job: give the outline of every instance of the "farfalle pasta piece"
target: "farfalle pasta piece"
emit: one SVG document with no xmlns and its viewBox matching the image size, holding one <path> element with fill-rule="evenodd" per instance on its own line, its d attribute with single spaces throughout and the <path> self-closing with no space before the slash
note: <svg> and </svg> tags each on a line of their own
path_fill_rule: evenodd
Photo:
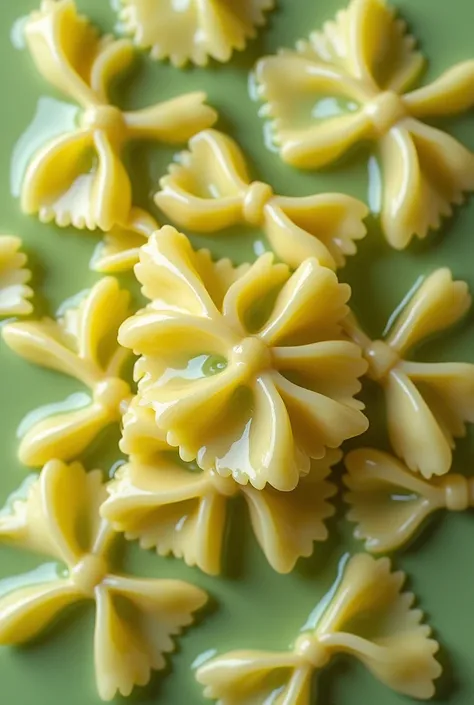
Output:
<svg viewBox="0 0 474 705">
<path fill-rule="evenodd" d="M 149 682 L 153 670 L 161 670 L 166 666 L 165 655 L 174 649 L 173 637 L 193 621 L 193 613 L 205 604 L 207 596 L 201 589 L 179 580 L 143 579 L 113 574 L 110 558 L 110 549 L 115 534 L 108 523 L 99 517 L 99 507 L 107 495 L 100 470 L 87 473 L 79 463 L 67 465 L 59 461 L 50 461 L 35 482 L 29 486 L 26 498 L 16 499 L 7 505 L 0 517 L 0 539 L 10 542 L 19 548 L 53 558 L 66 566 L 66 570 L 59 570 L 49 579 L 38 577 L 34 582 L 29 574 L 25 576 L 24 587 L 20 585 L 0 597 L 0 645 L 20 645 L 36 637 L 68 606 L 86 600 L 94 600 L 96 607 L 94 646 L 95 673 L 98 693 L 103 700 L 110 700 L 118 693 L 128 697 L 135 685 L 144 686 Z"/>
<path fill-rule="evenodd" d="M 154 409 L 156 421 L 171 446 L 178 446 L 183 461 L 197 460 L 199 467 L 262 490 L 267 482 L 277 490 L 294 490 L 301 475 L 310 472 L 310 458 L 323 459 L 327 448 L 338 448 L 345 439 L 363 433 L 368 426 L 360 403 L 353 398 L 360 388 L 359 377 L 368 369 L 358 346 L 341 338 L 340 324 L 348 312 L 349 286 L 338 283 L 336 275 L 313 259 L 306 260 L 293 275 L 285 264 L 274 264 L 271 253 L 261 257 L 225 290 L 218 285 L 211 269 L 203 267 L 199 253 L 194 253 L 187 238 L 168 226 L 154 234 L 140 252 L 140 263 L 134 269 L 150 305 L 121 325 L 119 342 L 141 356 L 134 369 L 142 404 Z"/>
<path fill-rule="evenodd" d="M 391 572 L 390 561 L 384 557 L 377 560 L 366 554 L 357 554 L 347 562 L 342 577 L 319 614 L 316 623 L 306 625 L 291 651 L 281 652 L 246 650 L 230 652 L 212 659 L 199 668 L 196 675 L 198 681 L 205 686 L 204 695 L 222 705 L 251 705 L 269 702 L 287 705 L 310 705 L 313 675 L 329 664 L 336 655 L 341 653 L 354 656 L 380 681 L 398 693 L 422 699 L 431 698 L 435 691 L 433 682 L 443 671 L 434 656 L 439 647 L 437 642 L 430 638 L 431 629 L 422 623 L 423 617 L 421 610 L 413 608 L 414 594 L 401 591 L 406 577 L 403 572 Z"/>
<path fill-rule="evenodd" d="M 240 0 L 234 3 L 227 0 L 189 0 L 184 4 L 177 3 L 173 0 L 119 0 L 122 6 L 119 15 L 124 31 L 133 35 L 136 43 L 141 48 L 150 49 L 152 58 L 159 59 L 169 58 L 174 66 L 181 67 L 190 61 L 201 66 L 207 65 L 210 56 L 221 62 L 227 62 L 235 49 L 244 50 L 247 40 L 256 37 L 256 28 L 264 25 L 266 20 L 265 13 L 274 8 L 274 0 Z"/>
<path fill-rule="evenodd" d="M 418 471 L 426 478 L 447 473 L 451 467 L 454 439 L 465 435 L 465 423 L 474 423 L 474 365 L 466 363 L 426 363 L 404 360 L 407 352 L 425 339 L 450 327 L 462 318 L 470 307 L 471 299 L 466 282 L 453 281 L 449 269 L 439 269 L 426 278 L 413 296 L 403 306 L 387 335 L 381 340 L 372 341 L 365 335 L 352 315 L 347 318 L 344 325 L 349 336 L 360 345 L 369 364 L 368 376 L 380 384 L 385 393 L 387 421 L 390 441 L 397 455 L 402 458 L 411 470 Z"/>
<path fill-rule="evenodd" d="M 27 465 L 40 467 L 51 459 L 69 460 L 78 457 L 105 427 L 113 423 L 119 423 L 132 395 L 129 384 L 119 376 L 130 353 L 117 344 L 117 330 L 129 313 L 129 292 L 120 289 L 116 279 L 108 277 L 102 279 L 87 293 L 77 308 L 68 308 L 56 321 L 48 318 L 42 320 L 7 324 L 2 329 L 3 339 L 10 348 L 31 363 L 55 370 L 78 380 L 92 392 L 88 403 L 81 408 L 50 416 L 35 423 L 27 430 L 20 443 L 19 454 L 21 461 Z"/>
<path fill-rule="evenodd" d="M 474 105 L 474 60 L 455 65 L 430 84 L 410 92 L 424 67 L 424 59 L 415 47 L 415 40 L 407 32 L 406 26 L 384 0 L 352 0 L 347 9 L 339 12 L 334 20 L 325 24 L 322 31 L 313 33 L 308 41 L 299 41 L 295 51 L 284 51 L 276 56 L 263 58 L 258 64 L 256 72 L 260 95 L 267 101 L 266 114 L 273 119 L 274 137 L 284 161 L 300 168 L 318 169 L 336 161 L 357 143 L 368 141 L 374 144 L 379 158 L 383 176 L 381 219 L 386 238 L 392 247 L 403 250 L 415 236 L 423 239 L 431 228 L 438 228 L 442 217 L 451 215 L 453 205 L 462 202 L 464 193 L 474 191 L 474 155 L 449 134 L 422 121 L 462 113 Z"/>
<path fill-rule="evenodd" d="M 40 10 L 32 13 L 25 27 L 26 41 L 37 68 L 46 80 L 80 106 L 77 130 L 61 135 L 48 143 L 36 153 L 28 166 L 22 185 L 21 203 L 25 213 L 38 214 L 42 221 L 55 221 L 59 226 L 73 225 L 78 228 L 110 230 L 114 226 L 125 227 L 129 221 L 132 202 L 131 182 L 122 160 L 122 149 L 132 140 L 145 140 L 176 144 L 185 141 L 194 134 L 214 124 L 216 113 L 204 103 L 206 95 L 201 92 L 190 93 L 135 112 L 123 111 L 111 104 L 108 95 L 110 83 L 129 66 L 134 56 L 133 44 L 127 39 L 115 40 L 107 36 L 101 38 L 86 18 L 78 14 L 73 0 L 43 0 Z"/>
<path fill-rule="evenodd" d="M 116 225 L 108 232 L 103 234 L 103 238 L 95 250 L 91 262 L 91 268 L 96 271 L 104 273 L 113 273 L 126 271 L 132 269 L 139 259 L 139 249 L 148 239 L 152 233 L 158 229 L 158 224 L 150 214 L 138 208 L 132 208 L 127 223 L 123 226 Z"/>
<path fill-rule="evenodd" d="M 21 241 L 18 237 L 6 235 L 0 235 L 0 317 L 8 316 L 25 315 L 31 313 L 33 309 L 32 304 L 27 300 L 33 295 L 33 291 L 27 284 L 31 278 L 31 273 L 25 266 L 27 262 L 27 256 L 20 251 Z"/>
<path fill-rule="evenodd" d="M 316 257 L 322 265 L 335 269 L 345 264 L 345 257 L 356 253 L 356 242 L 366 235 L 363 219 L 368 213 L 366 206 L 354 198 L 343 194 L 331 193 L 305 197 L 283 197 L 275 195 L 271 187 L 263 182 L 251 181 L 244 156 L 236 143 L 229 137 L 214 130 L 206 130 L 190 140 L 189 151 L 181 154 L 178 163 L 170 166 L 168 175 L 160 180 L 161 190 L 155 195 L 155 202 L 164 213 L 180 226 L 194 231 L 219 234 L 222 229 L 241 224 L 262 229 L 277 257 L 291 267 L 296 269 L 307 257 Z"/>
<path fill-rule="evenodd" d="M 387 453 L 368 448 L 351 451 L 344 460 L 348 472 L 344 479 L 349 491 L 346 495 L 346 500 L 351 506 L 347 516 L 349 520 L 357 524 L 354 534 L 356 538 L 364 540 L 366 549 L 374 553 L 390 551 L 404 546 L 416 533 L 428 517 L 441 509 L 458 512 L 474 506 L 474 478 L 469 478 L 459 474 L 450 473 L 441 478 L 433 478 L 428 481 L 417 477 L 396 458 Z"/>
<path fill-rule="evenodd" d="M 172 554 L 210 574 L 219 574 L 227 521 L 227 504 L 233 497 L 242 496 L 247 504 L 254 533 L 270 565 L 280 573 L 290 573 L 299 557 L 312 555 L 314 541 L 325 541 L 329 535 L 324 521 L 335 512 L 327 500 L 337 492 L 335 486 L 326 479 L 332 466 L 341 459 L 341 451 L 329 451 L 321 461 L 313 461 L 310 474 L 302 479 L 295 491 L 283 493 L 268 487 L 260 491 L 249 485 L 242 486 L 230 477 L 224 478 L 212 470 L 198 472 L 185 468 L 157 428 L 153 411 L 140 405 L 138 396 L 131 405 L 125 417 L 121 450 L 130 456 L 128 463 L 120 467 L 108 486 L 109 498 L 101 507 L 101 515 L 110 522 L 116 531 L 124 532 L 127 539 L 138 540 L 143 549 L 155 548 L 160 555 Z"/>
</svg>

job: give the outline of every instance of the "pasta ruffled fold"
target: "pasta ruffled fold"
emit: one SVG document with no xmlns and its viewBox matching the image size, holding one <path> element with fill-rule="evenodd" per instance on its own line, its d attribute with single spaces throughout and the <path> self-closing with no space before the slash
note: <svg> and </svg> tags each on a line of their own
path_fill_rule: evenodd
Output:
<svg viewBox="0 0 474 705">
<path fill-rule="evenodd" d="M 132 269 L 139 259 L 139 249 L 159 227 L 154 218 L 146 212 L 138 208 L 132 208 L 127 222 L 122 226 L 115 226 L 103 235 L 103 239 L 96 248 L 91 261 L 91 268 L 96 271 L 109 274 L 126 271 Z"/>
<path fill-rule="evenodd" d="M 129 66 L 134 56 L 133 45 L 126 39 L 115 40 L 109 36 L 101 37 L 87 19 L 78 14 L 73 0 L 43 0 L 40 10 L 32 13 L 25 27 L 27 45 L 38 70 L 49 83 L 80 106 L 77 130 L 63 134 L 43 146 L 35 155 L 28 166 L 22 185 L 21 203 L 25 213 L 38 214 L 43 222 L 54 221 L 60 226 L 73 225 L 77 228 L 111 230 L 114 226 L 128 228 L 132 204 L 132 190 L 130 180 L 122 159 L 122 153 L 126 144 L 136 139 L 177 144 L 187 140 L 199 131 L 212 125 L 216 118 L 215 112 L 204 103 L 206 96 L 200 92 L 190 93 L 135 112 L 123 111 L 111 103 L 108 95 L 111 82 Z"/>
<path fill-rule="evenodd" d="M 136 685 L 147 685 L 153 671 L 165 668 L 165 654 L 174 650 L 173 637 L 193 621 L 193 613 L 204 605 L 207 599 L 206 593 L 193 585 L 177 580 L 143 579 L 113 574 L 110 564 L 110 549 L 115 535 L 109 524 L 99 517 L 99 507 L 107 495 L 100 470 L 87 473 L 78 462 L 68 466 L 59 461 L 50 461 L 22 499 L 16 499 L 4 509 L 0 518 L 0 538 L 26 551 L 32 551 L 56 560 L 65 565 L 65 571 L 58 568 L 55 579 L 31 581 L 31 576 L 25 576 L 25 586 L 18 580 L 15 587 L 0 596 L 0 645 L 20 645 L 39 635 L 68 605 L 92 599 L 96 606 L 94 657 L 97 688 L 100 698 L 109 701 L 117 694 L 128 696 Z"/>
<path fill-rule="evenodd" d="M 271 253 L 260 257 L 255 264 L 235 274 L 235 280 L 225 291 L 209 274 L 209 269 L 202 266 L 202 255 L 193 251 L 186 237 L 168 226 L 153 235 L 142 249 L 135 271 L 151 304 L 120 326 L 119 342 L 140 356 L 135 368 L 141 404 L 153 409 L 157 423 L 171 446 L 178 446 L 183 461 L 197 460 L 199 467 L 261 490 L 268 483 L 277 490 L 290 491 L 296 487 L 301 475 L 310 472 L 310 459 L 323 459 L 327 448 L 338 448 L 344 440 L 366 431 L 367 421 L 361 411 L 362 404 L 353 398 L 360 388 L 359 378 L 368 368 L 357 345 L 342 339 L 341 324 L 348 311 L 349 287 L 339 283 L 334 273 L 313 259 L 306 259 L 292 276 L 286 264 L 274 264 Z"/>
<path fill-rule="evenodd" d="M 346 495 L 346 500 L 351 506 L 347 518 L 358 525 L 354 531 L 356 538 L 364 540 L 366 549 L 374 553 L 390 551 L 402 547 L 409 542 L 422 526 L 427 518 L 441 509 L 458 512 L 474 506 L 474 479 L 458 474 L 450 473 L 441 478 L 433 478 L 428 481 L 417 477 L 397 459 L 387 453 L 368 448 L 351 451 L 344 460 L 348 472 L 344 479 L 349 491 Z"/>
<path fill-rule="evenodd" d="M 211 659 L 197 670 L 196 679 L 205 686 L 204 695 L 224 705 L 251 705 L 256 702 L 272 702 L 284 705 L 310 705 L 312 678 L 338 654 L 347 654 L 356 658 L 381 682 L 398 693 L 426 700 L 434 695 L 434 681 L 443 671 L 434 656 L 439 648 L 437 642 L 430 637 L 431 629 L 423 623 L 423 612 L 413 607 L 414 595 L 401 590 L 406 577 L 403 572 L 391 572 L 390 561 L 385 558 L 376 560 L 367 554 L 358 554 L 349 560 L 342 576 L 315 625 L 305 627 L 291 651 L 281 652 L 246 650 L 231 652 Z"/>
<path fill-rule="evenodd" d="M 241 0 L 237 3 L 227 0 L 189 0 L 183 5 L 170 0 L 120 0 L 122 7 L 119 14 L 124 30 L 133 36 L 137 45 L 143 48 L 150 49 L 152 58 L 157 59 L 169 58 L 172 64 L 181 67 L 190 61 L 201 66 L 207 65 L 210 56 L 221 62 L 227 62 L 235 49 L 240 50 L 244 49 L 248 39 L 256 37 L 256 28 L 264 25 L 266 20 L 265 13 L 274 8 L 274 0 Z"/>
<path fill-rule="evenodd" d="M 33 295 L 32 289 L 27 285 L 31 278 L 31 272 L 25 266 L 27 262 L 27 256 L 20 251 L 21 241 L 18 237 L 6 235 L 0 235 L 0 317 L 31 314 L 33 307 L 29 300 Z"/>
<path fill-rule="evenodd" d="M 474 60 L 466 61 L 449 69 L 429 85 L 412 90 L 424 66 L 424 60 L 406 26 L 384 0 L 352 0 L 347 8 L 304 41 L 298 43 L 295 51 L 287 51 L 259 60 L 256 71 L 261 97 L 267 102 L 266 113 L 273 121 L 274 136 L 284 161 L 301 168 L 318 169 L 334 162 L 346 154 L 357 143 L 370 141 L 375 146 L 383 176 L 381 219 L 386 238 L 392 247 L 403 250 L 414 237 L 425 238 L 430 229 L 439 228 L 442 218 L 451 215 L 453 206 L 462 202 L 466 192 L 474 191 L 474 154 L 445 132 L 421 121 L 465 112 L 474 105 Z"/>
<path fill-rule="evenodd" d="M 113 423 L 119 423 L 132 395 L 129 384 L 121 377 L 123 366 L 131 354 L 117 344 L 117 330 L 129 313 L 129 292 L 120 289 L 117 281 L 110 276 L 100 280 L 84 297 L 78 307 L 67 308 L 57 320 L 46 318 L 40 321 L 9 323 L 2 328 L 3 339 L 12 350 L 33 364 L 52 369 L 78 380 L 91 391 L 91 397 L 81 408 L 50 416 L 35 423 L 27 430 L 20 443 L 19 454 L 21 461 L 29 466 L 40 467 L 51 459 L 69 460 L 78 457 L 98 435 L 106 427 Z"/>
<path fill-rule="evenodd" d="M 121 450 L 130 456 L 128 463 L 119 468 L 108 487 L 109 497 L 101 509 L 102 516 L 110 521 L 116 531 L 124 532 L 127 539 L 138 540 L 143 549 L 155 548 L 160 555 L 172 554 L 210 574 L 219 574 L 226 530 L 228 501 L 237 496 L 242 496 L 247 504 L 254 533 L 268 561 L 275 570 L 281 573 L 290 573 L 299 557 L 312 555 L 314 541 L 325 541 L 329 535 L 324 521 L 335 512 L 328 499 L 336 493 L 336 487 L 327 480 L 331 467 L 341 459 L 340 451 L 329 451 L 321 461 L 313 461 L 310 474 L 304 478 L 293 492 L 281 493 L 270 487 L 260 491 L 249 485 L 241 486 L 230 477 L 223 478 L 213 470 L 201 471 L 183 466 L 156 425 L 153 411 L 140 405 L 140 398 L 136 397 L 125 416 Z"/>
<path fill-rule="evenodd" d="M 474 423 L 474 365 L 466 363 L 428 363 L 408 361 L 403 358 L 409 350 L 427 338 L 452 326 L 465 315 L 472 303 L 466 282 L 452 280 L 451 272 L 447 269 L 439 269 L 425 279 L 414 295 L 404 305 L 384 340 L 371 341 L 365 334 L 351 314 L 346 320 L 344 326 L 349 336 L 360 345 L 369 364 L 368 376 L 380 384 L 385 394 L 387 421 L 391 444 L 396 453 L 411 470 L 418 471 L 426 478 L 447 473 L 451 467 L 454 439 L 466 435 L 465 423 Z"/>
<path fill-rule="evenodd" d="M 332 268 L 344 266 L 346 257 L 356 253 L 356 242 L 365 236 L 366 230 L 363 220 L 369 212 L 366 206 L 354 198 L 343 194 L 331 193 L 305 197 L 284 197 L 275 195 L 271 187 L 263 182 L 251 181 L 243 153 L 231 138 L 214 130 L 206 130 L 190 140 L 189 151 L 181 153 L 178 163 L 170 166 L 168 175 L 160 180 L 161 189 L 154 198 L 159 208 L 178 225 L 186 229 L 220 235 L 223 229 L 240 224 L 262 228 L 276 257 L 295 269 L 307 258 L 316 257 L 322 265 Z"/>
</svg>

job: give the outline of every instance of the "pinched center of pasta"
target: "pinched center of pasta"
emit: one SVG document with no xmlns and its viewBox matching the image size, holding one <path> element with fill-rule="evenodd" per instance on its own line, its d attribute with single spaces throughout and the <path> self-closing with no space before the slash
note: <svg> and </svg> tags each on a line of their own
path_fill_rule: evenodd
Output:
<svg viewBox="0 0 474 705">
<path fill-rule="evenodd" d="M 131 394 L 130 387 L 127 382 L 119 378 L 112 377 L 101 381 L 96 386 L 94 390 L 94 401 L 102 407 L 108 410 L 110 414 L 120 420 L 123 414 L 126 410 L 126 406 Z"/>
<path fill-rule="evenodd" d="M 274 194 L 272 189 L 269 185 L 259 181 L 255 181 L 247 187 L 243 200 L 243 217 L 246 222 L 257 227 L 263 224 L 265 220 L 265 208 L 269 201 L 273 198 Z"/>
<path fill-rule="evenodd" d="M 393 127 L 408 115 L 406 107 L 402 97 L 391 91 L 386 91 L 381 93 L 366 105 L 365 110 L 371 121 L 377 136 L 383 136 Z"/>
<path fill-rule="evenodd" d="M 252 378 L 272 367 L 272 358 L 271 351 L 263 341 L 256 337 L 251 336 L 242 340 L 239 344 L 235 345 L 232 351 L 232 361 L 235 366 L 243 368 L 243 376 L 248 379 Z"/>
<path fill-rule="evenodd" d="M 323 668 L 330 660 L 331 656 L 329 649 L 314 636 L 306 634 L 298 638 L 295 644 L 295 652 L 307 663 L 315 669 Z"/>
<path fill-rule="evenodd" d="M 73 569 L 71 574 L 71 578 L 75 586 L 87 597 L 93 597 L 95 588 L 103 582 L 108 572 L 108 566 L 106 560 L 99 556 L 92 554 L 86 554 Z"/>
<path fill-rule="evenodd" d="M 448 475 L 442 479 L 441 484 L 444 489 L 447 509 L 451 511 L 459 511 L 463 512 L 474 505 L 474 479 L 457 474 L 455 475 Z"/>
<path fill-rule="evenodd" d="M 383 341 L 377 340 L 371 343 L 365 350 L 365 357 L 369 364 L 369 376 L 375 381 L 383 381 L 395 367 L 399 364 L 400 360 L 399 354 Z"/>
<path fill-rule="evenodd" d="M 121 139 L 126 134 L 126 126 L 123 115 L 121 110 L 114 106 L 106 105 L 90 107 L 85 111 L 82 117 L 82 123 L 84 127 L 88 129 L 104 131 L 111 139 Z"/>
</svg>

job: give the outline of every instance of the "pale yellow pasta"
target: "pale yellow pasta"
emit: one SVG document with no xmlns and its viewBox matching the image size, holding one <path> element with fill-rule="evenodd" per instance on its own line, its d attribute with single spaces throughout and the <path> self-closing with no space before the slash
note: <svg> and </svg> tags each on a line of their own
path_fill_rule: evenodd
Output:
<svg viewBox="0 0 474 705">
<path fill-rule="evenodd" d="M 462 202 L 464 192 L 474 191 L 474 155 L 448 133 L 429 124 L 433 119 L 463 113 L 474 105 L 474 60 L 456 64 L 431 83 L 418 89 L 412 90 L 424 67 L 424 59 L 402 20 L 397 18 L 385 0 L 351 0 L 349 5 L 307 40 L 298 42 L 295 51 L 284 51 L 259 61 L 256 72 L 261 97 L 267 102 L 266 113 L 273 121 L 274 137 L 284 161 L 301 168 L 318 169 L 339 160 L 356 144 L 369 141 L 374 145 L 382 173 L 381 222 L 388 242 L 397 249 L 404 249 L 414 236 L 424 238 L 431 228 L 439 228 L 442 217 L 451 214 L 453 205 Z"/>
<path fill-rule="evenodd" d="M 21 243 L 20 238 L 8 235 L 0 235 L 0 317 L 31 314 L 33 307 L 28 299 L 32 297 L 33 291 L 27 284 L 31 278 L 31 272 L 25 266 L 27 262 L 27 256 L 20 251 Z"/>
<path fill-rule="evenodd" d="M 108 277 L 100 280 L 90 291 L 86 292 L 80 303 L 66 308 L 56 320 L 48 318 L 37 321 L 9 323 L 2 328 L 3 339 L 10 348 L 33 364 L 52 369 L 76 379 L 89 389 L 91 394 L 75 409 L 49 415 L 31 425 L 21 439 L 19 454 L 21 461 L 27 465 L 39 467 L 51 459 L 71 460 L 78 457 L 104 428 L 114 423 L 119 423 L 132 395 L 129 384 L 122 378 L 123 368 L 130 355 L 128 351 L 120 347 L 117 342 L 117 330 L 129 312 L 129 292 L 120 288 L 115 278 Z"/>
<path fill-rule="evenodd" d="M 210 574 L 219 574 L 221 570 L 221 559 L 225 546 L 228 502 L 234 497 L 242 496 L 247 504 L 251 523 L 257 540 L 268 561 L 275 570 L 282 573 L 290 572 L 299 557 L 312 555 L 314 541 L 325 541 L 329 535 L 324 521 L 335 512 L 327 500 L 337 492 L 335 486 L 327 480 L 331 467 L 342 458 L 340 451 L 329 451 L 323 459 L 312 463 L 311 471 L 292 492 L 279 492 L 270 487 L 260 491 L 249 485 L 240 485 L 230 477 L 223 478 L 213 470 L 199 471 L 187 469 L 178 461 L 176 453 L 166 442 L 156 425 L 153 410 L 140 405 L 140 398 L 136 396 L 124 418 L 124 426 L 121 450 L 129 456 L 129 462 L 119 468 L 108 487 L 109 498 L 101 507 L 101 515 L 110 521 L 116 531 L 124 532 L 127 539 L 138 540 L 143 549 L 155 548 L 160 555 L 172 554 Z"/>
<path fill-rule="evenodd" d="M 115 534 L 108 523 L 99 517 L 99 507 L 107 495 L 100 470 L 87 473 L 79 463 L 67 465 L 59 461 L 50 461 L 36 480 L 28 486 L 25 497 L 12 499 L 0 515 L 0 538 L 23 550 L 35 552 L 64 564 L 65 570 L 37 572 L 35 580 L 30 573 L 15 579 L 15 587 L 0 597 L 0 645 L 19 645 L 37 637 L 65 608 L 87 599 L 95 602 L 94 660 L 97 689 L 102 700 L 111 700 L 116 694 L 129 695 L 135 685 L 142 686 L 148 684 L 152 671 L 166 668 L 165 654 L 174 650 L 173 637 L 193 621 L 193 613 L 205 604 L 207 596 L 201 589 L 179 580 L 159 579 L 142 579 L 115 574 L 110 567 L 110 550 Z M 125 602 L 128 612 L 122 608 Z"/>
<path fill-rule="evenodd" d="M 365 548 L 372 552 L 384 552 L 402 547 L 415 535 L 428 517 L 441 509 L 457 512 L 464 511 L 474 506 L 474 478 L 452 473 L 428 481 L 416 476 L 397 459 L 387 453 L 368 448 L 363 448 L 350 452 L 344 460 L 348 472 L 344 479 L 349 491 L 346 495 L 346 500 L 351 506 L 347 518 L 357 524 L 354 534 L 357 538 L 365 541 Z"/>
<path fill-rule="evenodd" d="M 115 273 L 132 269 L 139 259 L 139 249 L 159 226 L 153 217 L 142 209 L 132 208 L 127 222 L 123 226 L 117 225 L 103 235 L 103 239 L 96 248 L 91 261 L 91 268 L 102 273 Z"/>
<path fill-rule="evenodd" d="M 434 655 L 439 647 L 437 642 L 430 638 L 431 629 L 422 623 L 423 617 L 421 610 L 413 608 L 414 594 L 401 591 L 406 577 L 403 572 L 391 572 L 390 561 L 385 558 L 376 560 L 367 554 L 358 554 L 348 560 L 342 576 L 328 596 L 326 604 L 312 614 L 318 614 L 312 624 L 310 619 L 296 639 L 292 650 L 284 652 L 245 650 L 235 651 L 213 658 L 198 668 L 196 675 L 198 681 L 205 686 L 204 696 L 216 700 L 221 705 L 248 705 L 270 702 L 280 705 L 310 705 L 313 675 L 329 664 L 338 653 L 347 654 L 356 658 L 381 682 L 398 693 L 425 700 L 433 696 L 435 690 L 433 681 L 440 676 L 442 670 Z"/>
<path fill-rule="evenodd" d="M 231 138 L 214 130 L 206 130 L 191 139 L 188 151 L 181 154 L 178 161 L 170 166 L 168 175 L 160 180 L 161 189 L 154 198 L 159 208 L 178 225 L 186 229 L 222 236 L 222 229 L 241 224 L 262 229 L 277 258 L 295 269 L 308 257 L 316 257 L 320 263 L 333 269 L 344 265 L 346 256 L 355 254 L 357 241 L 365 236 L 366 230 L 363 220 L 369 212 L 366 206 L 355 198 L 339 193 L 330 193 L 304 197 L 284 197 L 275 195 L 271 187 L 263 182 L 251 181 L 243 153 Z"/>
<path fill-rule="evenodd" d="M 129 222 L 132 203 L 132 186 L 122 159 L 123 148 L 131 141 L 142 140 L 179 144 L 216 121 L 216 113 L 204 103 L 206 96 L 201 92 L 189 93 L 135 112 L 123 111 L 111 103 L 108 95 L 111 82 L 130 65 L 134 57 L 133 44 L 127 39 L 114 40 L 111 36 L 101 37 L 85 17 L 79 15 L 73 0 L 42 0 L 40 11 L 32 12 L 25 26 L 25 38 L 32 57 L 38 70 L 50 84 L 79 105 L 76 131 L 63 134 L 44 145 L 33 157 L 27 168 L 22 185 L 21 203 L 25 213 L 38 214 L 42 221 L 54 221 L 61 226 L 73 225 L 78 228 L 110 230 L 115 226 L 126 227 Z"/>
<path fill-rule="evenodd" d="M 266 20 L 265 13 L 274 7 L 274 0 L 188 0 L 184 3 L 173 0 L 117 0 L 122 7 L 119 14 L 124 30 L 133 35 L 137 45 L 146 49 L 150 48 L 152 58 L 157 59 L 169 58 L 174 65 L 180 67 L 190 61 L 199 65 L 206 65 L 210 57 L 222 62 L 228 62 L 234 49 L 243 50 L 248 39 L 256 36 L 256 28 L 262 26 Z"/>
<path fill-rule="evenodd" d="M 369 364 L 368 376 L 380 384 L 385 394 L 387 423 L 391 444 L 397 455 L 402 458 L 411 470 L 418 471 L 427 478 L 447 473 L 451 467 L 454 439 L 466 435 L 465 422 L 474 423 L 474 365 L 466 363 L 431 363 L 415 362 L 404 359 L 407 352 L 433 334 L 446 330 L 462 318 L 471 305 L 471 299 L 466 282 L 453 281 L 449 269 L 439 269 L 425 279 L 414 295 L 398 310 L 396 319 L 382 340 L 371 341 L 351 314 L 346 320 L 344 326 L 349 336 L 360 345 Z"/>
<path fill-rule="evenodd" d="M 274 264 L 272 254 L 263 255 L 226 289 L 218 285 L 212 268 L 205 267 L 185 236 L 168 226 L 154 234 L 141 252 L 135 271 L 151 304 L 120 326 L 119 342 L 141 356 L 134 369 L 142 404 L 154 409 L 156 422 L 171 446 L 178 446 L 181 457 L 188 462 L 195 459 L 200 467 L 262 490 L 268 482 L 273 488 L 288 492 L 296 487 L 301 475 L 310 471 L 310 458 L 323 459 L 327 448 L 338 448 L 344 440 L 366 431 L 367 421 L 354 395 L 361 389 L 358 379 L 368 368 L 357 345 L 342 339 L 341 322 L 346 317 L 350 288 L 338 282 L 336 275 L 313 258 L 305 260 L 293 275 L 285 264 Z"/>
</svg>

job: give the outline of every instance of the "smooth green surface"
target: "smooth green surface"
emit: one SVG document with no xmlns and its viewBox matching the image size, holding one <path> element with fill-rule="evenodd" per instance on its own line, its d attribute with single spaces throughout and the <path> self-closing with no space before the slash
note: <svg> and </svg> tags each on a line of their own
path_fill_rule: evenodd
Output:
<svg viewBox="0 0 474 705">
<path fill-rule="evenodd" d="M 214 580 L 174 559 L 163 559 L 129 546 L 122 568 L 140 575 L 184 578 L 205 587 L 213 597 L 209 612 L 179 640 L 178 652 L 170 658 L 170 673 L 157 675 L 147 689 L 137 691 L 130 701 L 150 705 L 199 705 L 204 702 L 190 670 L 192 662 L 205 651 L 247 647 L 284 648 L 331 585 L 342 554 L 362 548 L 349 540 L 351 528 L 339 517 L 330 522 L 332 542 L 317 548 L 314 557 L 300 562 L 291 576 L 278 576 L 268 567 L 251 535 L 245 513 L 237 503 L 229 524 L 229 549 L 224 576 Z M 182 71 L 154 63 L 142 54 L 120 93 L 123 106 L 141 107 L 188 89 L 204 89 L 222 117 L 219 125 L 238 139 L 255 166 L 255 176 L 272 184 L 279 193 L 292 196 L 339 189 L 367 199 L 368 162 L 363 154 L 341 168 L 321 174 L 299 173 L 286 166 L 265 146 L 258 106 L 249 99 L 248 74 L 257 56 L 289 45 L 335 13 L 343 3 L 338 0 L 281 0 L 259 42 L 224 66 L 213 64 L 207 69 Z M 22 235 L 34 270 L 36 313 L 53 313 L 63 300 L 90 286 L 98 277 L 87 268 L 98 236 L 43 225 L 20 214 L 18 201 L 9 192 L 18 187 L 18 173 L 25 159 L 24 142 L 18 147 L 11 181 L 11 159 L 15 145 L 33 120 L 40 98 L 62 99 L 38 76 L 27 53 L 13 48 L 9 32 L 17 19 L 37 6 L 38 0 L 3 0 L 0 6 L 0 80 L 2 100 L 0 144 L 0 230 Z M 471 705 L 474 700 L 474 605 L 473 516 L 469 513 L 440 517 L 409 550 L 396 556 L 396 565 L 408 571 L 410 583 L 441 642 L 446 674 L 439 683 L 437 702 L 453 705 Z M 390 251 L 374 227 L 342 275 L 354 286 L 354 306 L 370 333 L 379 333 L 396 306 L 418 277 L 440 266 L 450 266 L 457 278 L 466 279 L 474 291 L 474 208 L 474 204 L 458 210 L 443 232 L 401 254 Z M 23 649 L 0 649 L 0 704 L 9 705 L 98 705 L 92 664 L 93 608 L 86 605 L 65 616 L 42 641 Z M 16 430 L 27 413 L 40 406 L 61 401 L 81 388 L 63 376 L 31 367 L 0 343 L 1 464 L 0 491 L 3 498 L 16 488 L 28 473 L 16 460 Z M 398 0 L 398 5 L 430 60 L 429 78 L 457 61 L 474 56 L 472 0 Z M 319 679 L 318 704 L 330 705 L 400 705 L 406 701 L 377 682 L 353 660 L 344 660 L 327 669 Z M 136 202 L 145 206 L 172 155 L 171 150 L 141 146 L 129 157 L 136 184 Z M 444 340 L 431 342 L 421 352 L 426 360 L 474 360 L 474 329 L 471 318 Z M 195 238 L 194 243 L 211 245 L 215 255 L 232 255 L 236 261 L 248 261 L 261 234 L 234 232 L 227 237 Z M 88 468 L 99 465 L 107 472 L 118 458 L 117 434 L 109 433 L 83 460 Z M 42 561 L 23 553 L 0 548 L 0 578 L 33 569 Z M 373 425 L 367 437 L 351 445 L 386 445 L 382 413 L 375 391 L 366 390 Z M 108 32 L 113 29 L 115 17 L 106 0 L 79 0 L 78 5 Z M 40 116 L 43 125 L 62 128 L 75 112 L 42 100 Z M 474 436 L 472 432 L 456 449 L 455 468 L 469 473 L 474 460 Z M 450 130 L 474 150 L 474 115 L 450 124 Z"/>
</svg>

